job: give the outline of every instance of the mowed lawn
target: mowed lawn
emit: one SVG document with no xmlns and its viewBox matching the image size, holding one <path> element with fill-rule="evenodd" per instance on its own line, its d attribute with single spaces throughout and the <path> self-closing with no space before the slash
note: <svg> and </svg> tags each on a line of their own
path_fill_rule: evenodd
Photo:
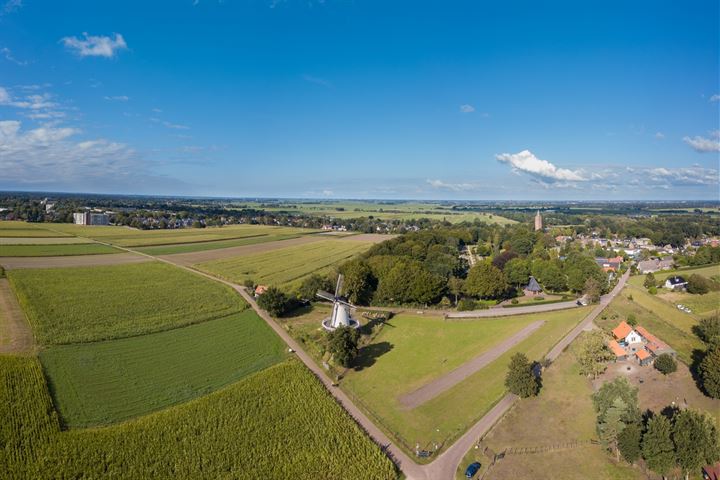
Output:
<svg viewBox="0 0 720 480">
<path fill-rule="evenodd" d="M 251 279 L 257 283 L 285 287 L 299 283 L 304 277 L 314 273 L 324 273 L 343 262 L 368 249 L 373 244 L 368 242 L 357 242 L 348 238 L 342 239 L 326 240 L 284 248 L 257 254 L 233 257 L 198 264 L 196 267 L 225 279 L 241 284 L 245 279 Z"/>
<path fill-rule="evenodd" d="M 168 331 L 123 339 L 83 344 L 56 346 L 43 350 L 40 355 L 56 405 L 65 424 L 71 427 L 93 426 L 117 422 L 158 410 L 209 393 L 284 359 L 284 344 L 255 312 L 248 310 L 219 319 Z"/>
<path fill-rule="evenodd" d="M 0 244 L 0 257 L 31 257 L 54 256 L 63 256 L 86 255 L 119 253 L 120 250 L 106 245 L 95 243 L 82 243 L 74 244 L 44 244 L 22 245 L 6 245 Z"/>
<path fill-rule="evenodd" d="M 56 228 L 71 235 L 81 236 L 124 247 L 141 247 L 217 241 L 273 235 L 300 234 L 315 232 L 313 230 L 287 227 L 256 225 L 233 225 L 221 227 L 169 229 L 142 230 L 119 226 L 84 226 L 69 224 L 58 224 Z"/>
<path fill-rule="evenodd" d="M 82 478 L 140 479 L 145 478 L 214 480 L 297 479 L 393 480 L 398 476 L 393 464 L 332 397 L 310 371 L 297 361 L 291 359 L 256 373 L 211 394 L 143 417 L 107 427 L 61 431 L 46 388 L 39 363 L 34 357 L 0 357 L 0 437 L 4 442 L 0 455 L 3 478 L 61 479 Z"/>
<path fill-rule="evenodd" d="M 47 269 L 23 269 L 8 271 L 7 275 L 30 322 L 39 344 L 48 345 L 97 341 L 145 334 L 223 317 L 241 310 L 247 306 L 231 288 L 182 269 L 158 262 L 150 262 L 141 264 Z"/>
<path fill-rule="evenodd" d="M 532 360 L 539 360 L 589 312 L 589 307 L 547 313 L 465 321 L 446 321 L 440 318 L 399 315 L 390 320 L 368 349 L 369 354 L 361 351 L 360 368 L 347 374 L 340 384 L 408 451 L 413 450 L 417 442 L 424 448 L 430 448 L 433 442 L 449 445 L 490 409 L 505 394 L 504 379 L 510 357 L 517 352 L 523 352 Z M 538 319 L 546 323 L 526 339 L 468 378 L 434 398 L 412 410 L 407 410 L 399 403 L 399 397 L 450 371 Z"/>
<path fill-rule="evenodd" d="M 549 446 L 576 441 L 586 442 L 597 437 L 595 429 L 595 413 L 591 402 L 592 387 L 591 382 L 579 373 L 579 368 L 572 354 L 566 351 L 543 373 L 543 388 L 537 397 L 520 400 L 515 406 L 483 439 L 483 446 L 487 446 L 497 454 L 509 448 Z M 615 465 L 600 445 L 588 445 L 573 449 L 564 449 L 560 451 L 527 455 L 508 455 L 497 462 L 486 478 L 490 479 L 523 478 L 543 479 L 580 478 L 591 480 L 624 479 L 638 479 L 643 477 L 629 466 Z M 456 475 L 457 479 L 464 478 L 464 469 L 470 462 L 477 461 L 486 466 L 489 460 L 480 449 L 471 449 L 465 456 Z"/>
</svg>

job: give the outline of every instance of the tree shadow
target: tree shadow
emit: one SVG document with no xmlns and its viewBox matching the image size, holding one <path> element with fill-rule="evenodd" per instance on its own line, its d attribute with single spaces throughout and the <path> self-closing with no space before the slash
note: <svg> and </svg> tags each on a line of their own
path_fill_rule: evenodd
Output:
<svg viewBox="0 0 720 480">
<path fill-rule="evenodd" d="M 361 335 L 370 335 L 374 332 L 376 327 L 380 326 L 384 326 L 395 327 L 389 323 L 392 313 L 390 313 L 387 317 L 371 318 L 363 325 L 359 328 Z"/>
<path fill-rule="evenodd" d="M 704 359 L 707 354 L 707 350 L 694 349 L 691 354 L 691 364 L 689 365 L 689 369 L 692 377 L 696 385 L 700 391 L 707 395 L 707 392 L 705 391 L 700 372 L 700 365 Z"/>
<path fill-rule="evenodd" d="M 374 343 L 361 348 L 358 353 L 357 357 L 355 359 L 353 369 L 356 371 L 360 371 L 373 365 L 379 357 L 387 353 L 393 349 L 393 345 L 385 341 L 384 342 Z"/>
</svg>

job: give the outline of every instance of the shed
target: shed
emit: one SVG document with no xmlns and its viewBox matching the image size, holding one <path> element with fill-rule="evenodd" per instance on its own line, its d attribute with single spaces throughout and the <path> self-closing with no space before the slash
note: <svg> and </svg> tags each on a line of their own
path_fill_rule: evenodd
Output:
<svg viewBox="0 0 720 480">
<path fill-rule="evenodd" d="M 525 288 L 524 289 L 525 294 L 528 295 L 536 295 L 543 291 L 542 290 L 542 289 L 537 281 L 534 276 L 530 276 L 529 282 Z"/>
<path fill-rule="evenodd" d="M 636 350 L 635 354 L 637 358 L 640 365 L 643 366 L 647 365 L 651 363 L 652 363 L 653 358 L 648 351 L 644 349 L 641 349 L 637 351 Z"/>
<path fill-rule="evenodd" d="M 614 353 L 617 361 L 622 361 L 627 359 L 627 352 L 619 345 L 617 341 L 611 339 L 608 344 L 609 349 Z"/>
</svg>

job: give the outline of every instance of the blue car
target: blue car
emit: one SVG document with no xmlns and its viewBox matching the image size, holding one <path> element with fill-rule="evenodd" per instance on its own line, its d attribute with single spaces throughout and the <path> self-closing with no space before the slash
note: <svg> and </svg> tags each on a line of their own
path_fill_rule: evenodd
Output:
<svg viewBox="0 0 720 480">
<path fill-rule="evenodd" d="M 466 478 L 470 478 L 474 477 L 481 467 L 481 463 L 477 462 L 476 462 L 469 464 L 465 472 L 465 474 Z"/>
</svg>

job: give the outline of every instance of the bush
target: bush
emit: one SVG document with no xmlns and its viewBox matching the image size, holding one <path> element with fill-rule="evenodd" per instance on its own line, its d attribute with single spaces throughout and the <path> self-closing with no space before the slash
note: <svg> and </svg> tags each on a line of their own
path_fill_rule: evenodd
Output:
<svg viewBox="0 0 720 480">
<path fill-rule="evenodd" d="M 243 281 L 243 285 L 247 288 L 249 289 L 253 289 L 255 288 L 255 284 L 254 280 L 248 278 Z"/>
<path fill-rule="evenodd" d="M 631 313 L 627 316 L 626 323 L 628 323 L 630 326 L 635 327 L 637 324 L 637 320 L 635 315 Z"/>
<path fill-rule="evenodd" d="M 257 302 L 260 307 L 268 312 L 275 317 L 279 317 L 288 312 L 291 306 L 290 300 L 286 294 L 276 287 L 271 286 L 258 298 Z"/>
<path fill-rule="evenodd" d="M 688 279 L 687 289 L 688 293 L 695 294 L 705 294 L 714 289 L 714 282 L 700 275 L 696 274 L 692 274 Z"/>
<path fill-rule="evenodd" d="M 655 368 L 663 374 L 667 375 L 676 371 L 677 369 L 677 363 L 671 355 L 667 354 L 662 354 L 655 359 L 654 364 Z"/>
<path fill-rule="evenodd" d="M 534 297 L 533 300 L 536 301 L 543 301 L 544 299 L 544 297 L 540 296 L 536 297 Z"/>
<path fill-rule="evenodd" d="M 634 299 L 634 298 L 632 294 L 629 294 L 627 297 L 627 298 L 629 301 L 633 301 Z"/>
<path fill-rule="evenodd" d="M 518 299 L 514 298 L 511 300 L 511 304 L 516 305 L 519 303 Z"/>
<path fill-rule="evenodd" d="M 652 295 L 656 295 L 657 293 L 657 288 L 656 286 L 652 286 L 648 288 L 648 293 L 650 293 Z"/>
<path fill-rule="evenodd" d="M 463 298 L 458 302 L 457 309 L 459 311 L 468 311 L 475 310 L 477 305 L 475 301 L 471 299 L 467 298 Z"/>
<path fill-rule="evenodd" d="M 533 372 L 533 365 L 523 353 L 515 353 L 511 359 L 505 381 L 505 385 L 510 392 L 523 398 L 537 395 L 539 388 L 539 383 Z"/>
<path fill-rule="evenodd" d="M 346 327 L 340 327 L 333 331 L 327 333 L 327 349 L 333 356 L 334 361 L 346 368 L 351 366 L 352 362 L 356 357 L 358 353 L 358 349 L 359 333 L 357 329 Z"/>
</svg>

